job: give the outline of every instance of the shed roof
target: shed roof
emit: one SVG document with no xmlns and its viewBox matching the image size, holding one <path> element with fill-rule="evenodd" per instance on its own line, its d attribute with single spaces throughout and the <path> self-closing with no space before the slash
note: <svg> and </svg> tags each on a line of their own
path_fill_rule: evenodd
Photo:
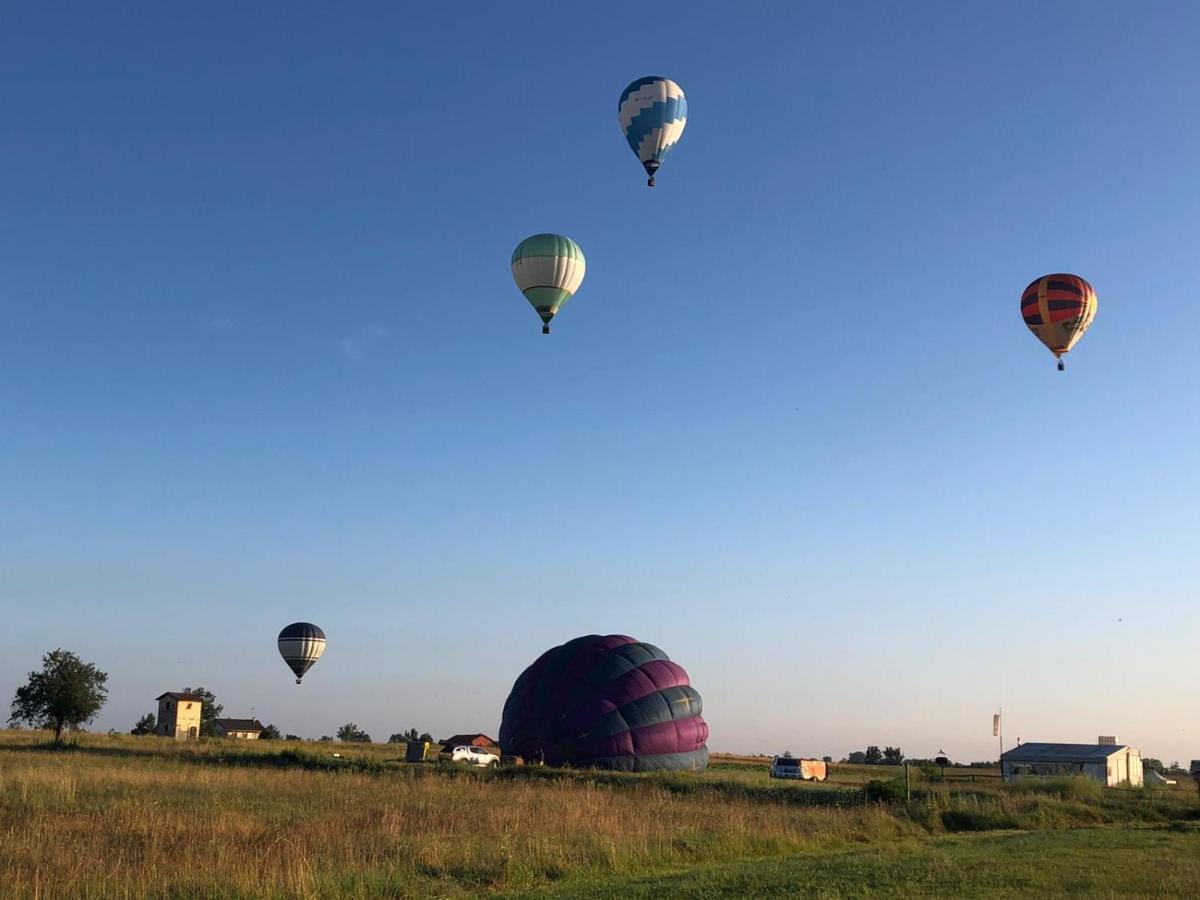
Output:
<svg viewBox="0 0 1200 900">
<path fill-rule="evenodd" d="M 1034 742 L 1024 744 L 1003 753 L 1001 759 L 1005 761 L 1032 762 L 1099 762 L 1128 749 L 1127 745 L 1074 744 L 1058 743 L 1040 743 Z"/>
<path fill-rule="evenodd" d="M 168 691 L 156 697 L 156 701 L 164 698 L 168 698 L 185 701 L 196 701 L 203 702 L 205 698 L 199 695 L 193 693 L 183 692 Z"/>
<path fill-rule="evenodd" d="M 485 734 L 479 733 L 473 733 L 469 734 L 457 734 L 445 739 L 439 743 L 444 747 L 451 747 L 461 745 L 490 746 L 496 746 L 496 742 Z"/>
<path fill-rule="evenodd" d="M 264 726 L 256 719 L 216 718 L 213 723 L 227 732 L 234 731 L 252 731 L 263 732 Z"/>
</svg>

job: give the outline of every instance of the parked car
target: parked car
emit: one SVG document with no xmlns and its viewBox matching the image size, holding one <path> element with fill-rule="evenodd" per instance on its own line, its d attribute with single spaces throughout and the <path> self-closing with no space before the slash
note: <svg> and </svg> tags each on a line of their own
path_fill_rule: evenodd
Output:
<svg viewBox="0 0 1200 900">
<path fill-rule="evenodd" d="M 455 762 L 462 761 L 475 766 L 486 767 L 499 762 L 499 757 L 480 747 L 465 745 L 459 745 L 452 749 L 450 759 Z"/>
<path fill-rule="evenodd" d="M 775 758 L 771 766 L 769 774 L 771 778 L 793 779 L 817 781 L 825 781 L 828 773 L 828 766 L 823 760 L 798 758 L 784 756 Z"/>
</svg>

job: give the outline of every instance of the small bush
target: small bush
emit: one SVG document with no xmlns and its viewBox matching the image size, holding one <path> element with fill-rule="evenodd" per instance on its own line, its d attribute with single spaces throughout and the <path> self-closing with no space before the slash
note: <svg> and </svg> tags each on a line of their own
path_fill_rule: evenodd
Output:
<svg viewBox="0 0 1200 900">
<path fill-rule="evenodd" d="M 908 817 L 927 831 L 935 833 L 943 830 L 941 815 L 945 805 L 937 794 L 926 794 L 912 801 L 908 806 Z"/>
<path fill-rule="evenodd" d="M 872 780 L 864 788 L 865 797 L 868 802 L 891 803 L 903 802 L 906 798 L 906 789 L 902 780 L 892 780 L 888 781 Z"/>
</svg>

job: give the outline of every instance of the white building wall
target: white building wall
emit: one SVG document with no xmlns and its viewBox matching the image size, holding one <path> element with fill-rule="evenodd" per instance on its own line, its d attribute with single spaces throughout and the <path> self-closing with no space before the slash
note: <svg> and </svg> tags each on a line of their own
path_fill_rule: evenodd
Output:
<svg viewBox="0 0 1200 900">
<path fill-rule="evenodd" d="M 1144 782 L 1144 774 L 1139 750 L 1127 748 L 1100 762 L 1027 762 L 1002 760 L 1002 774 L 1005 781 L 1016 781 L 1023 777 L 1036 777 L 1082 775 L 1094 779 L 1107 786 L 1114 787 L 1128 782 L 1132 787 L 1141 787 Z"/>
</svg>

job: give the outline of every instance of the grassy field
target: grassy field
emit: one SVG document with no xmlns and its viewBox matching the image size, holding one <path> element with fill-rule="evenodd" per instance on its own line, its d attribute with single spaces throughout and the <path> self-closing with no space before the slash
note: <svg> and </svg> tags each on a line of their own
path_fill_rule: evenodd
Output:
<svg viewBox="0 0 1200 900">
<path fill-rule="evenodd" d="M 1096 898 L 1164 897 L 1195 898 L 1200 880 L 1200 834 L 1157 829 L 1090 828 L 1067 831 L 942 836 L 917 843 L 905 843 L 796 854 L 783 857 L 703 865 L 647 877 L 620 878 L 601 885 L 565 885 L 560 889 L 509 893 L 509 897 L 600 898 L 703 898 L 709 900 L 726 897 L 780 898 L 801 896 L 852 897 L 867 895 L 886 898 L 937 897 L 949 898 L 1006 897 L 1018 898 L 1071 896 Z"/>
<path fill-rule="evenodd" d="M 702 775 L 644 776 L 522 768 L 482 772 L 449 765 L 404 764 L 400 747 L 218 741 L 187 745 L 150 737 L 82 735 L 73 749 L 51 749 L 44 733 L 0 731 L 0 897 L 538 897 L 860 896 L 1200 895 L 1200 807 L 1194 790 L 1117 791 L 1066 779 L 1022 786 L 916 781 L 911 803 L 895 785 L 863 784 L 879 767 L 835 767 L 831 784 L 772 783 L 762 765 L 723 761 Z"/>
</svg>

